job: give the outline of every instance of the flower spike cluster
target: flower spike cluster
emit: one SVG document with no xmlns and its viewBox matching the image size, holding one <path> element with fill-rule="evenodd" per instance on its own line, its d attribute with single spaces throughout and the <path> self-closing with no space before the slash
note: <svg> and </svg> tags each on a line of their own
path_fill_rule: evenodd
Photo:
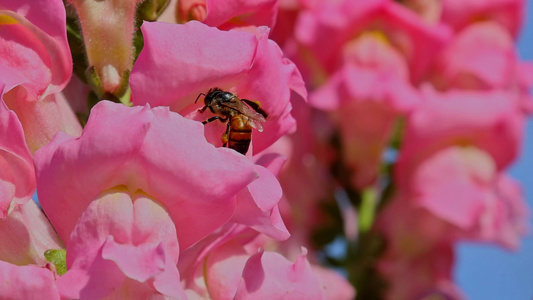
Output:
<svg viewBox="0 0 533 300">
<path fill-rule="evenodd" d="M 332 176 L 333 184 L 322 184 L 322 193 L 314 197 L 315 203 L 330 203 L 335 199 L 343 210 L 356 209 L 359 228 L 359 249 L 347 254 L 345 259 L 370 252 L 376 263 L 353 273 L 352 279 L 361 298 L 415 299 L 437 295 L 459 300 L 465 297 L 453 283 L 453 247 L 460 241 L 489 242 L 514 250 L 527 232 L 528 211 L 518 183 L 506 174 L 506 169 L 518 156 L 524 133 L 525 121 L 530 112 L 531 64 L 519 60 L 514 41 L 521 26 L 524 1 L 376 1 L 282 1 L 278 20 L 284 27 L 272 33 L 287 55 L 300 69 L 309 89 L 309 104 L 317 109 L 303 119 L 317 127 L 326 128 L 320 134 L 310 134 L 309 139 L 318 138 L 318 142 L 307 142 L 307 148 L 297 150 L 300 155 L 322 154 L 322 160 L 309 162 L 309 167 L 294 163 L 292 167 L 302 170 L 320 167 L 325 176 Z M 307 194 L 306 187 L 295 188 L 282 173 L 281 184 L 294 191 L 294 203 L 304 203 L 297 198 Z M 355 222 L 349 213 L 339 226 L 347 236 L 346 224 Z M 368 285 L 370 274 L 380 274 L 369 280 L 387 287 L 379 289 Z M 289 143 L 302 144 L 302 136 L 294 135 Z M 328 139 L 332 141 L 325 149 L 317 143 Z M 325 200 L 324 195 L 335 193 L 333 199 Z M 361 255 L 360 263 L 367 263 L 369 258 Z"/>
<path fill-rule="evenodd" d="M 0 299 L 355 299 L 386 299 L 467 298 L 453 282 L 454 246 L 460 241 L 493 243 L 509 249 L 516 249 L 527 232 L 528 211 L 519 183 L 505 172 L 519 155 L 526 119 L 533 110 L 529 91 L 533 83 L 533 67 L 518 56 L 515 41 L 522 23 L 523 0 L 466 1 L 320 0 L 108 0 L 6 0 L 0 2 L 0 273 Z"/>
</svg>

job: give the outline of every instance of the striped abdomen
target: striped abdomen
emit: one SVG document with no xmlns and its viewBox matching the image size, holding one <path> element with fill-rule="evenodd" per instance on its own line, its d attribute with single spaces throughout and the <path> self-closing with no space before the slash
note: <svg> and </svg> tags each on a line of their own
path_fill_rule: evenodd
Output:
<svg viewBox="0 0 533 300">
<path fill-rule="evenodd" d="M 248 118 L 249 117 L 239 114 L 232 116 L 230 123 L 230 127 L 228 139 L 228 147 L 233 149 L 244 155 L 248 151 L 251 140 L 252 132 L 252 127 L 249 123 Z"/>
</svg>

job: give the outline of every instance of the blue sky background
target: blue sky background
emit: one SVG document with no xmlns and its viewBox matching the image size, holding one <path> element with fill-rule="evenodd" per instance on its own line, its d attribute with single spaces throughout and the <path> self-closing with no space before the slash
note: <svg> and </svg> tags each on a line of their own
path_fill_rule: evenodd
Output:
<svg viewBox="0 0 533 300">
<path fill-rule="evenodd" d="M 473 300 L 510 300 L 533 299 L 533 223 L 530 217 L 531 233 L 524 239 L 521 248 L 514 252 L 509 252 L 495 246 L 465 243 L 457 248 L 457 262 L 455 276 L 457 283 L 469 298 Z M 523 147 L 521 156 L 510 170 L 510 175 L 521 182 L 533 217 L 533 119 L 529 119 L 526 130 L 527 134 Z M 518 43 L 519 53 L 524 60 L 533 61 L 533 4 L 528 0 L 526 23 Z"/>
</svg>

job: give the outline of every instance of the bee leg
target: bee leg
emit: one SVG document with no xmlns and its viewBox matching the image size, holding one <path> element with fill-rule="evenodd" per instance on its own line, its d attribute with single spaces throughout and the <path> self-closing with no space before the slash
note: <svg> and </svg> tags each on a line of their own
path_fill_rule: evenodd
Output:
<svg viewBox="0 0 533 300">
<path fill-rule="evenodd" d="M 223 123 L 227 122 L 228 118 L 223 118 L 219 116 L 214 116 L 210 118 L 209 118 L 205 121 L 204 121 L 201 123 L 206 124 L 212 122 L 216 120 L 221 120 L 219 121 Z"/>
<path fill-rule="evenodd" d="M 223 147 L 226 147 L 229 139 L 230 123 L 227 123 L 227 127 L 225 133 L 222 135 L 221 140 L 223 144 Z"/>
<path fill-rule="evenodd" d="M 195 104 L 197 102 L 201 95 L 202 97 L 202 95 L 205 96 L 207 95 L 203 93 L 200 93 L 197 97 L 195 101 Z M 205 111 L 205 108 L 204 109 Z"/>
<path fill-rule="evenodd" d="M 198 112 L 202 113 L 209 107 L 207 105 L 205 106 L 200 109 L 198 109 Z"/>
</svg>

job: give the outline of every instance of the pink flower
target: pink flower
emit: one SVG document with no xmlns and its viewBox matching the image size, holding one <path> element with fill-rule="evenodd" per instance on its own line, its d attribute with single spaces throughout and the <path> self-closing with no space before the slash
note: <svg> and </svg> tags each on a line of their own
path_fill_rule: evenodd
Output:
<svg viewBox="0 0 533 300">
<path fill-rule="evenodd" d="M 182 23 L 192 20 L 198 20 L 210 26 L 225 30 L 229 30 L 233 28 L 252 26 L 264 26 L 273 27 L 276 19 L 277 11 L 277 6 L 278 0 L 251 0 L 253 1 L 233 0 L 220 1 L 214 0 L 183 0 L 178 2 L 177 12 L 178 20 Z"/>
<path fill-rule="evenodd" d="M 175 298 L 185 298 L 184 292 L 179 283 L 179 275 L 176 265 L 179 255 L 179 247 L 174 224 L 163 207 L 141 191 L 132 194 L 125 187 L 111 189 L 90 203 L 79 219 L 68 243 L 67 256 L 68 272 L 58 279 L 58 286 L 62 296 L 67 298 L 98 299 L 107 297 L 116 298 L 128 298 L 135 297 L 148 298 L 156 293 Z"/>
<path fill-rule="evenodd" d="M 464 92 L 458 91 L 442 94 L 426 91 L 426 101 L 413 113 L 406 127 L 406 133 L 395 171 L 395 181 L 400 191 L 409 202 L 408 206 L 423 207 L 451 227 L 446 234 L 454 239 L 461 238 L 495 242 L 511 248 L 516 247 L 519 239 L 525 232 L 524 221 L 527 215 L 522 196 L 501 172 L 515 159 L 520 147 L 523 125 L 524 114 L 516 105 L 516 94 L 498 91 L 490 92 Z"/>
<path fill-rule="evenodd" d="M 407 114 L 418 101 L 418 97 L 414 89 L 410 85 L 383 72 L 374 72 L 356 67 L 348 66 L 333 76 L 328 83 L 316 92 L 312 94 L 311 103 L 318 107 L 335 105 L 335 112 L 338 116 L 338 120 L 342 142 L 342 156 L 347 165 L 352 171 L 352 183 L 355 187 L 363 188 L 373 184 L 377 177 L 383 153 L 391 138 L 398 118 Z M 379 81 L 380 88 L 375 87 Z"/>
<path fill-rule="evenodd" d="M 55 138 L 51 144 L 36 154 L 37 180 L 41 204 L 62 239 L 67 240 L 82 213 L 90 203 L 105 191 L 118 186 L 126 186 L 131 191 L 140 190 L 164 204 L 176 226 L 180 247 L 186 248 L 228 221 L 234 213 L 236 204 L 234 196 L 259 177 L 267 176 L 248 160 L 232 150 L 214 148 L 206 142 L 203 136 L 203 124 L 188 120 L 163 108 L 136 107 L 130 108 L 108 102 L 102 102 L 93 108 L 89 121 L 81 138 L 75 139 L 62 134 Z M 254 200 L 260 208 L 272 207 L 271 198 L 263 196 Z M 271 179 L 265 179 L 264 185 L 276 185 Z M 98 176 L 87 176 L 83 174 L 98 174 Z M 254 187 L 249 187 L 252 194 Z M 61 211 L 69 211 L 68 215 Z"/>
<path fill-rule="evenodd" d="M 411 180 L 411 188 L 410 201 L 411 205 L 425 208 L 435 216 L 451 225 L 447 233 L 462 238 L 486 242 L 496 242 L 508 248 L 518 248 L 520 238 L 527 233 L 527 225 L 528 210 L 520 190 L 516 183 L 504 175 L 497 173 L 494 162 L 487 153 L 471 147 L 450 147 L 437 153 L 422 163 Z"/>
<path fill-rule="evenodd" d="M 61 0 L 43 0 L 31 1 L 31 6 L 22 1 L 7 0 L 2 2 L 3 15 L 0 23 L 6 35 L 9 35 L 11 39 L 3 41 L 2 54 L 4 58 L 2 66 L 2 82 L 6 85 L 4 93 L 19 85 L 23 85 L 30 95 L 45 97 L 49 94 L 57 93 L 65 86 L 71 75 L 72 63 L 66 35 L 66 23 L 64 6 Z M 6 63 L 11 60 L 11 64 Z"/>
<path fill-rule="evenodd" d="M 3 34 L 0 50 L 0 56 L 4 57 L 0 65 L 0 81 L 4 86 L 1 96 L 9 108 L 16 112 L 24 128 L 26 141 L 32 152 L 47 144 L 59 130 L 63 130 L 77 136 L 81 131 L 81 127 L 64 99 L 57 95 L 67 83 L 72 71 L 72 63 L 66 35 L 65 9 L 61 0 L 41 0 L 33 1 L 29 4 L 24 1 L 4 1 L 1 6 L 3 10 L 3 14 L 0 19 L 0 24 Z"/>
<path fill-rule="evenodd" d="M 438 93 L 429 89 L 424 89 L 424 100 L 413 113 L 408 122 L 405 131 L 405 135 L 395 171 L 395 179 L 400 187 L 408 187 L 413 173 L 421 162 L 438 151 L 449 147 L 456 146 L 466 147 L 471 146 L 487 152 L 495 162 L 496 170 L 501 171 L 506 167 L 517 157 L 521 144 L 523 134 L 524 114 L 516 104 L 519 98 L 518 93 L 501 91 L 484 92 L 478 91 L 452 91 L 445 93 Z"/>
<path fill-rule="evenodd" d="M 438 58 L 429 76 L 433 84 L 440 90 L 446 90 L 454 88 L 480 90 L 503 89 L 517 89 L 524 85 L 521 81 L 523 70 L 511 35 L 499 24 L 495 22 L 478 22 L 467 27 L 458 33 Z M 529 89 L 528 85 L 522 88 Z"/>
<path fill-rule="evenodd" d="M 4 102 L 0 100 L 0 149 L 2 149 L 0 157 L 0 239 L 2 243 L 0 250 L 0 287 L 2 298 L 16 299 L 45 297 L 49 299 L 59 299 L 55 281 L 55 276 L 52 265 L 45 259 L 45 251 L 51 249 L 62 249 L 63 247 L 47 218 L 31 198 L 35 190 L 35 172 L 31 155 L 26 144 L 22 127 L 15 113 L 7 108 Z M 4 91 L 4 86 L 0 84 L 0 92 Z"/>
<path fill-rule="evenodd" d="M 423 91 L 424 101 L 416 108 L 408 120 L 394 175 L 397 194 L 380 215 L 377 226 L 387 239 L 387 249 L 379 264 L 379 268 L 390 283 L 389 298 L 408 299 L 437 295 L 460 299 L 464 297 L 452 282 L 453 244 L 461 240 L 468 240 L 497 243 L 508 248 L 518 247 L 520 238 L 526 233 L 528 212 L 518 186 L 504 175 L 503 171 L 515 158 L 520 147 L 524 114 L 516 104 L 520 93 L 495 90 L 490 92 L 453 90 L 446 93 L 438 93 L 426 87 Z M 404 275 L 407 271 L 412 275 L 407 279 Z"/>
<path fill-rule="evenodd" d="M 22 205 L 28 201 L 32 196 L 35 190 L 35 173 L 32 158 L 24 139 L 24 133 L 21 125 L 15 113 L 7 108 L 4 102 L 0 100 L 0 149 L 3 149 L 0 153 L 1 168 L 0 177 L 0 220 L 6 218 L 10 206 L 18 205 Z M 0 91 L 4 90 L 0 85 Z"/>
<path fill-rule="evenodd" d="M 212 116 L 209 112 L 203 114 L 196 111 L 204 105 L 194 101 L 202 93 L 207 93 L 210 88 L 217 87 L 236 94 L 241 98 L 259 101 L 263 110 L 267 112 L 269 116 L 264 124 L 264 132 L 253 131 L 252 138 L 253 153 L 257 153 L 271 144 L 281 136 L 294 129 L 295 123 L 291 115 L 291 90 L 297 91 L 302 97 L 306 96 L 302 80 L 294 65 L 282 56 L 282 52 L 276 44 L 268 39 L 268 29 L 264 27 L 258 28 L 256 34 L 239 31 L 221 31 L 197 22 L 190 22 L 183 25 L 177 25 L 162 23 L 145 23 L 142 28 L 145 41 L 144 47 L 135 65 L 130 78 L 133 102 L 137 104 L 149 103 L 155 106 L 164 105 L 181 114 L 199 121 L 203 121 Z M 212 143 L 218 146 L 222 144 L 220 140 L 226 126 L 218 121 L 206 125 L 206 137 Z M 179 39 L 181 43 L 168 43 Z"/>
<path fill-rule="evenodd" d="M 352 172 L 352 184 L 356 187 L 361 189 L 373 184 L 377 178 L 382 159 L 382 155 L 390 140 L 398 119 L 407 115 L 419 101 L 418 92 L 408 83 L 408 71 L 402 58 L 398 57 L 397 53 L 377 38 L 370 36 L 366 37 L 362 36 L 351 45 L 352 50 L 346 54 L 347 64 L 334 74 L 326 84 L 310 95 L 310 104 L 318 108 L 334 111 L 337 117 L 342 141 L 342 153 L 343 159 Z"/>
<path fill-rule="evenodd" d="M 454 259 L 453 245 L 456 236 L 449 231 L 450 227 L 445 221 L 437 218 L 425 209 L 411 204 L 401 193 L 391 201 L 379 215 L 376 228 L 385 236 L 387 246 L 377 265 L 378 269 L 388 282 L 387 298 L 396 299 L 415 299 L 438 295 L 448 297 L 452 299 L 463 299 L 464 297 L 458 287 L 454 285 L 452 276 Z M 405 276 L 408 272 L 409 276 Z"/>
<path fill-rule="evenodd" d="M 438 26 L 430 26 L 413 13 L 402 6 L 392 1 L 378 0 L 361 2 L 355 1 L 344 1 L 334 4 L 327 2 L 317 6 L 312 10 L 302 12 L 297 20 L 295 35 L 297 40 L 302 47 L 296 62 L 313 86 L 320 86 L 327 77 L 338 69 L 345 63 L 342 54 L 347 45 L 365 33 L 377 32 L 403 57 L 409 67 L 411 80 L 417 81 L 424 73 L 431 61 L 449 37 L 449 33 L 446 28 Z"/>
<path fill-rule="evenodd" d="M 277 299 L 283 296 L 293 299 L 352 299 L 355 291 L 341 276 L 325 269 L 311 268 L 306 258 L 306 250 L 300 250 L 294 264 L 276 252 L 265 252 L 257 247 L 265 246 L 263 237 L 241 225 L 228 225 L 219 232 L 212 235 L 191 247 L 181 254 L 178 266 L 182 272 L 184 285 L 190 298 L 231 299 L 253 298 L 258 299 Z M 336 291 L 328 290 L 338 288 Z M 323 295 L 331 296 L 325 298 Z"/>
<path fill-rule="evenodd" d="M 426 252 L 420 253 L 412 257 L 403 257 L 401 252 L 395 257 L 390 257 L 386 256 L 379 264 L 380 268 L 385 276 L 389 279 L 389 285 L 386 294 L 387 299 L 422 299 L 435 297 L 445 299 L 451 299 L 458 300 L 466 298 L 458 286 L 455 285 L 452 275 L 452 270 L 454 259 L 453 249 L 451 245 L 443 244 L 430 249 Z"/>
<path fill-rule="evenodd" d="M 516 38 L 523 21 L 525 0 L 489 0 L 485 1 L 471 0 L 444 0 L 443 4 L 442 21 L 449 24 L 457 31 L 459 31 L 473 23 L 481 21 L 493 20 L 500 24 L 508 30 L 512 36 Z"/>
</svg>

